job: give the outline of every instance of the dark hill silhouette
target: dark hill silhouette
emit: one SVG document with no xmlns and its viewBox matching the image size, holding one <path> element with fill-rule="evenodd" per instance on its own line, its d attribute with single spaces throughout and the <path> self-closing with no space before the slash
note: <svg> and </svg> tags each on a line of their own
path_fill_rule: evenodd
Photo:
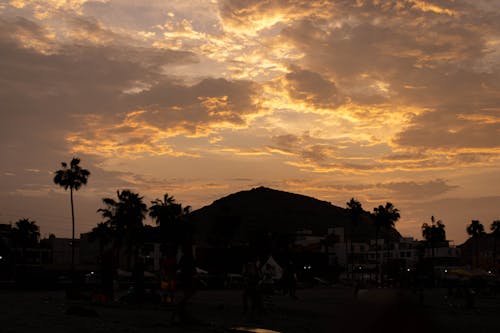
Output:
<svg viewBox="0 0 500 333">
<path fill-rule="evenodd" d="M 335 206 L 328 202 L 302 195 L 272 189 L 264 187 L 259 187 L 251 190 L 234 193 L 215 201 L 210 205 L 195 211 L 191 214 L 195 229 L 195 238 L 199 241 L 207 241 L 211 242 L 228 241 L 245 243 L 254 235 L 260 233 L 269 233 L 292 234 L 301 229 L 310 229 L 314 235 L 326 235 L 328 227 L 343 226 L 351 222 L 347 209 Z M 374 236 L 375 230 L 370 214 L 365 212 L 362 216 L 357 226 L 353 231 L 353 240 L 365 240 Z M 390 233 L 397 237 L 399 233 L 395 230 Z"/>
</svg>

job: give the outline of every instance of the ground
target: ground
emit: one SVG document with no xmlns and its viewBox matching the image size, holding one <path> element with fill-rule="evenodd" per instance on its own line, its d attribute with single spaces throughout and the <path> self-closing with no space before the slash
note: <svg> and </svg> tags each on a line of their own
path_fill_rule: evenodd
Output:
<svg viewBox="0 0 500 333">
<path fill-rule="evenodd" d="M 497 332 L 500 327 L 500 297 L 476 295 L 475 308 L 467 309 L 463 298 L 445 298 L 446 290 L 425 290 L 422 299 L 417 291 L 392 289 L 377 289 L 361 290 L 356 297 L 352 288 L 340 286 L 336 287 L 299 290 L 297 301 L 282 295 L 274 295 L 265 299 L 265 314 L 243 314 L 240 290 L 199 291 L 187 308 L 196 320 L 194 324 L 186 325 L 172 324 L 170 309 L 150 304 L 141 306 L 121 305 L 92 305 L 88 302 L 67 301 L 63 291 L 24 291 L 0 290 L 0 333 L 32 332 L 71 333 L 87 332 L 98 333 L 139 332 L 143 333 L 158 332 L 229 332 L 235 327 L 263 328 L 280 332 L 405 332 Z M 77 314 L 68 314 L 68 309 L 76 309 Z"/>
</svg>

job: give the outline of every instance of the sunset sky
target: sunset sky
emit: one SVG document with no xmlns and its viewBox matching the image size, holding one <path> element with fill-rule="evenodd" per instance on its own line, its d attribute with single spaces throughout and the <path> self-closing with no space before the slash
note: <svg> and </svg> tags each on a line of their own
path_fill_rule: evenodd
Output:
<svg viewBox="0 0 500 333">
<path fill-rule="evenodd" d="M 88 185 L 75 194 L 77 233 L 88 231 L 101 220 L 96 210 L 101 207 L 101 198 L 115 196 L 117 189 L 132 189 L 144 196 L 147 203 L 167 192 L 186 205 L 199 208 L 226 194 L 261 186 L 309 195 L 342 207 L 352 197 L 359 199 L 367 211 L 390 200 L 402 213 L 396 228 L 403 234 L 421 238 L 420 226 L 433 215 L 445 222 L 448 238 L 459 244 L 466 238 L 465 228 L 471 219 L 479 219 L 488 231 L 492 221 L 500 218 L 500 0 L 352 0 L 346 1 L 166 0 L 0 0 L 0 223 L 10 223 L 24 217 L 36 220 L 43 236 L 53 233 L 61 237 L 71 235 L 69 194 L 52 183 L 53 172 L 75 155 L 82 159 L 81 165 L 92 172 Z"/>
</svg>

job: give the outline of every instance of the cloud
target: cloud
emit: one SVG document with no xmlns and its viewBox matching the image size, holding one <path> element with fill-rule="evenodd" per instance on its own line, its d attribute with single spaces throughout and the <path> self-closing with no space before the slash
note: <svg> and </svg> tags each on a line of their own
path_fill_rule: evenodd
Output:
<svg viewBox="0 0 500 333">
<path fill-rule="evenodd" d="M 0 95 L 7 106 L 2 114 L 2 130 L 0 135 L 4 144 L 25 144 L 31 140 L 38 143 L 46 142 L 48 146 L 56 145 L 62 150 L 66 150 L 74 141 L 64 142 L 63 137 L 74 137 L 75 132 L 85 131 L 85 124 L 82 120 L 93 119 L 95 126 L 104 125 L 117 118 L 120 113 L 131 111 L 146 100 L 139 100 L 139 93 L 165 79 L 161 72 L 161 67 L 166 64 L 183 64 L 195 61 L 195 57 L 190 53 L 179 51 L 147 49 L 127 44 L 111 43 L 103 45 L 92 43 L 61 44 L 47 37 L 48 32 L 38 23 L 20 18 L 0 21 L 0 46 L 3 56 L 0 68 L 2 75 Z M 35 125 L 23 138 L 14 134 L 27 119 Z M 91 30 L 96 22 L 79 20 L 77 24 L 83 24 L 86 30 Z M 46 48 L 41 49 L 39 45 L 47 45 L 51 52 L 45 52 Z M 129 140 L 138 140 L 137 134 Z M 98 27 L 98 31 L 103 31 L 102 27 Z M 154 103 L 153 99 L 147 103 Z"/>
<path fill-rule="evenodd" d="M 423 182 L 406 181 L 404 182 L 392 182 L 381 184 L 377 184 L 377 187 L 387 189 L 392 192 L 394 196 L 404 199 L 409 200 L 429 199 L 429 198 L 444 194 L 459 187 L 455 185 L 449 185 L 445 180 L 441 179 L 434 180 Z"/>
<path fill-rule="evenodd" d="M 287 155 L 293 155 L 298 157 L 305 162 L 315 164 L 321 163 L 334 155 L 336 149 L 335 149 L 333 145 L 326 143 L 326 140 L 313 139 L 309 134 L 305 133 L 300 136 L 289 134 L 279 135 L 272 137 L 273 144 L 268 146 L 268 149 L 272 152 L 276 152 Z"/>
<path fill-rule="evenodd" d="M 471 110 L 464 110 L 464 106 L 457 106 L 457 108 L 445 108 L 426 113 L 416 117 L 412 121 L 412 125 L 398 135 L 394 141 L 398 144 L 404 146 L 420 147 L 428 149 L 437 149 L 442 148 L 449 149 L 482 148 L 500 149 L 500 118 L 492 114 L 490 115 L 481 114 L 480 108 L 476 114 Z"/>
<path fill-rule="evenodd" d="M 244 128 L 248 125 L 246 117 L 262 111 L 257 98 L 258 86 L 248 81 L 229 81 L 222 79 L 204 79 L 198 83 L 190 86 L 166 80 L 154 86 L 150 89 L 123 98 L 130 111 L 125 110 L 124 118 L 109 121 L 98 115 L 93 116 L 82 119 L 86 125 L 84 130 L 68 137 L 69 141 L 80 151 L 99 154 L 106 156 L 141 156 L 145 154 L 160 155 L 187 156 L 197 157 L 192 153 L 175 151 L 168 142 L 169 138 L 181 135 L 186 136 L 207 136 L 223 128 Z"/>
<path fill-rule="evenodd" d="M 296 101 L 304 102 L 318 108 L 334 108 L 343 103 L 344 101 L 340 95 L 334 82 L 327 80 L 319 74 L 308 70 L 304 70 L 294 67 L 293 66 L 291 71 L 285 75 L 286 87 L 291 98 Z"/>
<path fill-rule="evenodd" d="M 253 34 L 261 30 L 272 28 L 274 25 L 291 20 L 295 18 L 314 14 L 319 15 L 323 12 L 328 12 L 328 7 L 333 6 L 327 2 L 306 1 L 300 0 L 286 1 L 282 0 L 278 1 L 266 1 L 254 0 L 250 1 L 234 0 L 224 0 L 219 2 L 219 12 L 223 23 L 226 29 L 231 29 L 246 34 Z"/>
</svg>

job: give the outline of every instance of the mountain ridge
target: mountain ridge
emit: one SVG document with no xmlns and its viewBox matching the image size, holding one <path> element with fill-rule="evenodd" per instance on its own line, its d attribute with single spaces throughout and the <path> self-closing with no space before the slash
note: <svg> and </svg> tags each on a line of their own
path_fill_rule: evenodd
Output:
<svg viewBox="0 0 500 333">
<path fill-rule="evenodd" d="M 348 209 L 336 206 L 328 202 L 305 195 L 263 187 L 258 187 L 247 190 L 236 192 L 216 200 L 211 204 L 192 212 L 191 216 L 195 227 L 195 238 L 200 241 L 216 242 L 222 239 L 226 241 L 247 242 L 254 233 L 269 233 L 292 234 L 301 229 L 310 229 L 314 235 L 327 235 L 328 228 L 347 225 L 351 220 Z M 374 225 L 369 213 L 364 212 L 358 222 L 352 229 L 354 240 L 365 240 L 375 233 Z"/>
</svg>

